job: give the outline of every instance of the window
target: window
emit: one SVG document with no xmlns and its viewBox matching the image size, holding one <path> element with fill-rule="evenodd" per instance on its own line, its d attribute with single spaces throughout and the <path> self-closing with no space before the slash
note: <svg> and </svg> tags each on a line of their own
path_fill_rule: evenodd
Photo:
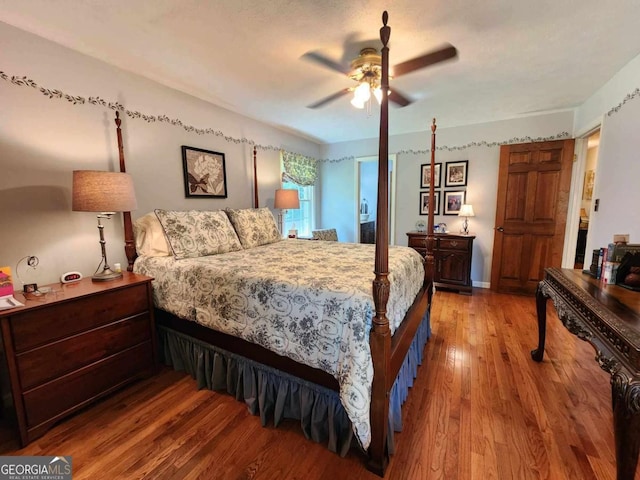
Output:
<svg viewBox="0 0 640 480">
<path fill-rule="evenodd" d="M 314 223 L 314 214 L 313 204 L 314 186 L 301 186 L 292 182 L 283 181 L 282 188 L 287 189 L 298 189 L 299 195 L 300 209 L 288 209 L 283 218 L 283 233 L 285 236 L 290 229 L 298 229 L 298 237 L 311 237 Z"/>
</svg>

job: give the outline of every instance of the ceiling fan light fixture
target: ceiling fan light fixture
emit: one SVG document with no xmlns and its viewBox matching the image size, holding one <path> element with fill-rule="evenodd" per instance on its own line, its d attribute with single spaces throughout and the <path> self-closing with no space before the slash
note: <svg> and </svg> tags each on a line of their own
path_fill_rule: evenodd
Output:
<svg viewBox="0 0 640 480">
<path fill-rule="evenodd" d="M 354 96 L 350 103 L 356 108 L 360 109 L 364 109 L 365 103 L 365 101 L 363 101 Z"/>
<path fill-rule="evenodd" d="M 363 82 L 354 90 L 354 99 L 358 99 L 361 104 L 369 100 L 371 95 L 371 89 L 369 83 Z"/>
<path fill-rule="evenodd" d="M 373 90 L 373 93 L 379 105 L 380 103 L 381 105 L 382 97 L 382 91 L 380 85 Z"/>
</svg>

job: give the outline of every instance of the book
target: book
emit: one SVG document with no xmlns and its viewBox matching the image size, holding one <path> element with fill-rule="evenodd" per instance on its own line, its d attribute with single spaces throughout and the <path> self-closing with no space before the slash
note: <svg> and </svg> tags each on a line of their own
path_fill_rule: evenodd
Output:
<svg viewBox="0 0 640 480">
<path fill-rule="evenodd" d="M 618 268 L 620 264 L 616 262 L 605 261 L 603 265 L 602 274 L 601 279 L 604 284 L 616 284 L 616 277 Z"/>
<path fill-rule="evenodd" d="M 596 275 L 596 279 L 601 279 L 603 267 L 604 262 L 607 257 L 607 248 L 600 248 L 598 252 L 597 268 Z"/>
<path fill-rule="evenodd" d="M 0 267 L 0 310 L 3 310 L 23 306 L 25 305 L 15 299 L 13 295 L 14 291 L 10 267 Z"/>
</svg>

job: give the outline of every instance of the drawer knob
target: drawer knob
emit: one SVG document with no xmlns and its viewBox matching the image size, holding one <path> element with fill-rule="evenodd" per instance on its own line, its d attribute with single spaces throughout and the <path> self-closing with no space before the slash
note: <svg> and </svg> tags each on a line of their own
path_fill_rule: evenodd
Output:
<svg viewBox="0 0 640 480">
<path fill-rule="evenodd" d="M 456 241 L 451 241 L 450 243 L 452 247 L 456 247 L 458 244 L 458 242 Z"/>
</svg>

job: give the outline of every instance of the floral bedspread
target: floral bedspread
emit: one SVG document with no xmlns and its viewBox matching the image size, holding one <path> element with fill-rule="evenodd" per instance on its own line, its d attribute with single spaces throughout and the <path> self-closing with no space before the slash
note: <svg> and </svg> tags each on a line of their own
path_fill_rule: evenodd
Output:
<svg viewBox="0 0 640 480">
<path fill-rule="evenodd" d="M 210 256 L 175 260 L 171 257 L 138 257 L 134 268 L 136 272 L 154 277 L 153 292 L 156 307 L 222 332 L 243 338 L 299 362 L 332 374 L 339 381 L 341 401 L 354 427 L 354 432 L 365 449 L 370 444 L 370 428 L 369 413 L 373 368 L 369 343 L 369 335 L 375 310 L 372 294 L 375 245 L 301 240 L 284 240 L 250 249 Z M 423 282 L 424 276 L 422 257 L 412 248 L 390 246 L 389 251 L 389 270 L 390 292 L 387 313 L 393 333 L 412 304 Z"/>
</svg>

